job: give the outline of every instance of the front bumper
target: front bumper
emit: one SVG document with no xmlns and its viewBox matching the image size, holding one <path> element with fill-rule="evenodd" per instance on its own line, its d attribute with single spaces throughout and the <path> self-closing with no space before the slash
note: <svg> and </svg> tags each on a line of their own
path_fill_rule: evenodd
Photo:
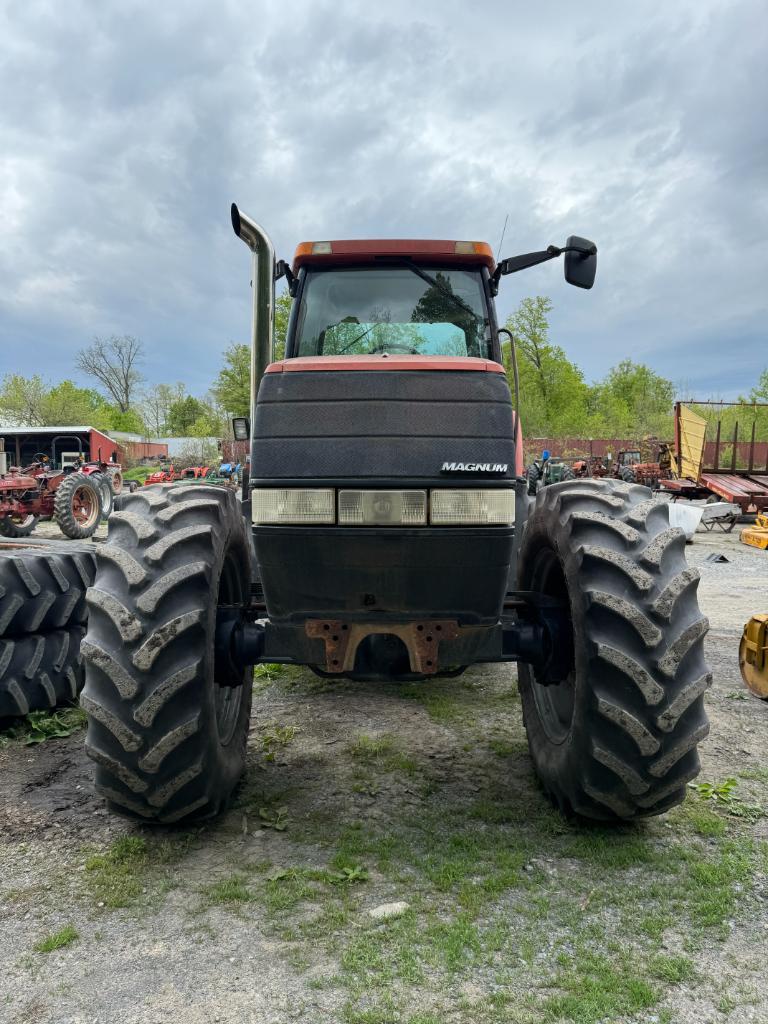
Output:
<svg viewBox="0 0 768 1024">
<path fill-rule="evenodd" d="M 346 527 L 254 526 L 253 531 L 256 556 L 269 619 L 274 624 L 302 624 L 310 619 L 376 623 L 452 620 L 462 627 L 473 625 L 493 626 L 501 617 L 512 557 L 514 530 L 511 526 L 374 528 Z"/>
</svg>

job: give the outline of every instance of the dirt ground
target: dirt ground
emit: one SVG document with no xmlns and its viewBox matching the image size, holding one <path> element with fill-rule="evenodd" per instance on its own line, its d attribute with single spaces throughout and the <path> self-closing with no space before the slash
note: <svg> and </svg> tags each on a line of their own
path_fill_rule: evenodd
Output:
<svg viewBox="0 0 768 1024">
<path fill-rule="evenodd" d="M 405 686 L 324 681 L 290 668 L 257 674 L 248 772 L 233 808 L 221 820 L 200 829 L 151 831 L 108 813 L 93 791 L 79 726 L 70 736 L 27 747 L 20 739 L 0 739 L 0 930 L 4 963 L 0 978 L 0 1021 L 117 1024 L 144 1022 L 345 1022 L 349 1024 L 471 1024 L 475 1022 L 767 1022 L 765 955 L 768 944 L 768 704 L 746 694 L 740 679 L 736 655 L 743 623 L 752 613 L 768 610 L 768 554 L 741 546 L 735 534 L 698 534 L 687 555 L 701 570 L 700 602 L 712 625 L 706 645 L 715 683 L 707 698 L 712 730 L 702 750 L 704 790 L 692 789 L 684 806 L 658 819 L 612 830 L 568 824 L 549 806 L 535 782 L 525 744 L 513 667 L 477 667 L 461 677 Z M 727 564 L 706 561 L 713 550 L 727 554 Z M 406 904 L 388 912 L 369 913 L 388 904 Z"/>
</svg>

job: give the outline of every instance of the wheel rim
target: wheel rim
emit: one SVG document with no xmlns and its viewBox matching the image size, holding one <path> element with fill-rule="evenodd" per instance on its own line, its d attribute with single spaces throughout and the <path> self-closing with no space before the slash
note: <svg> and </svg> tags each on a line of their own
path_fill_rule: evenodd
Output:
<svg viewBox="0 0 768 1024">
<path fill-rule="evenodd" d="M 235 733 L 243 697 L 243 686 L 246 685 L 244 672 L 238 673 L 230 663 L 216 660 L 214 667 L 214 679 L 216 724 L 220 742 L 224 747 L 231 741 Z M 219 585 L 217 606 L 241 606 L 244 602 L 237 560 L 233 551 L 229 550 L 225 558 Z"/>
<path fill-rule="evenodd" d="M 560 683 L 543 685 L 534 670 L 533 696 L 542 726 L 552 743 L 561 744 L 571 731 L 575 708 L 575 669 L 571 638 L 570 670 Z M 568 601 L 568 591 L 560 559 L 552 548 L 543 547 L 535 557 L 530 578 L 529 589 L 547 596 Z"/>
<path fill-rule="evenodd" d="M 72 512 L 75 519 L 82 528 L 90 528 L 96 521 L 99 511 L 99 503 L 96 495 L 89 487 L 81 486 L 74 491 L 72 501 Z"/>
</svg>

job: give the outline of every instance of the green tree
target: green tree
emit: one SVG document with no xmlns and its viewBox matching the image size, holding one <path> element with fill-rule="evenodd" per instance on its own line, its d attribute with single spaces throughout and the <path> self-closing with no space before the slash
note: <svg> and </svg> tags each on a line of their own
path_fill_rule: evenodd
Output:
<svg viewBox="0 0 768 1024">
<path fill-rule="evenodd" d="M 587 402 L 589 391 L 581 370 L 568 359 L 563 349 L 549 342 L 549 315 L 552 309 L 551 300 L 545 296 L 523 298 L 518 308 L 509 318 L 506 325 L 515 337 L 520 381 L 521 423 L 527 436 L 577 435 L 586 428 L 588 415 Z"/>
<path fill-rule="evenodd" d="M 122 413 L 116 405 L 109 407 L 109 422 L 107 425 L 107 429 L 143 435 L 147 433 L 146 426 L 144 421 L 139 413 L 136 409 L 130 409 Z"/>
<path fill-rule="evenodd" d="M 224 353 L 224 364 L 213 385 L 212 392 L 219 406 L 229 414 L 235 416 L 247 416 L 250 412 L 250 375 L 251 355 L 250 346 L 243 343 L 231 343 Z M 284 359 L 288 326 L 292 302 L 290 294 L 286 292 L 276 298 L 274 324 L 275 337 L 274 356 L 275 361 Z"/>
<path fill-rule="evenodd" d="M 171 436 L 189 436 L 190 429 L 195 422 L 204 416 L 205 410 L 202 402 L 192 396 L 188 395 L 171 404 L 167 421 L 167 427 Z"/>
<path fill-rule="evenodd" d="M 765 368 L 760 376 L 757 387 L 752 388 L 749 399 L 753 402 L 768 402 L 768 368 Z"/>
<path fill-rule="evenodd" d="M 28 378 L 18 374 L 9 374 L 4 377 L 0 389 L 0 416 L 21 426 L 87 425 L 106 430 L 111 424 L 111 408 L 99 393 L 91 389 L 79 387 L 68 379 L 50 387 L 38 374 Z"/>
<path fill-rule="evenodd" d="M 590 396 L 590 409 L 596 420 L 612 432 L 613 436 L 638 437 L 653 434 L 664 437 L 672 436 L 672 411 L 675 389 L 671 381 L 657 374 L 646 365 L 626 359 L 610 370 L 604 380 L 595 385 Z"/>
<path fill-rule="evenodd" d="M 168 435 L 167 424 L 172 404 L 184 398 L 187 390 L 182 382 L 173 385 L 161 383 L 144 391 L 141 403 L 142 416 L 149 434 L 156 437 Z"/>
<path fill-rule="evenodd" d="M 224 351 L 224 363 L 212 388 L 213 393 L 220 406 L 233 416 L 247 416 L 250 412 L 250 370 L 251 354 L 249 346 L 241 343 L 233 343 Z"/>
<path fill-rule="evenodd" d="M 186 396 L 171 405 L 168 418 L 167 425 L 171 436 L 184 437 L 199 437 L 220 436 L 223 432 L 223 421 L 221 416 L 210 402 L 190 396 Z"/>
<path fill-rule="evenodd" d="M 275 360 L 282 360 L 285 356 L 285 350 L 289 319 L 292 305 L 292 298 L 287 291 L 277 297 L 275 305 L 274 327 L 275 331 L 275 345 L 274 356 Z"/>
</svg>

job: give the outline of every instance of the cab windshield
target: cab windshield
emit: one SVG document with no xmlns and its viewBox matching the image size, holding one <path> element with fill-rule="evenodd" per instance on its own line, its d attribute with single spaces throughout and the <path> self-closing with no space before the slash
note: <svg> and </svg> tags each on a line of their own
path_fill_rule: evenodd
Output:
<svg viewBox="0 0 768 1024">
<path fill-rule="evenodd" d="M 307 272 L 296 327 L 294 355 L 301 356 L 374 354 L 383 352 L 443 356 L 470 356 L 490 358 L 490 326 L 480 270 L 447 269 L 425 266 L 403 265 L 372 268 L 339 269 Z"/>
</svg>

